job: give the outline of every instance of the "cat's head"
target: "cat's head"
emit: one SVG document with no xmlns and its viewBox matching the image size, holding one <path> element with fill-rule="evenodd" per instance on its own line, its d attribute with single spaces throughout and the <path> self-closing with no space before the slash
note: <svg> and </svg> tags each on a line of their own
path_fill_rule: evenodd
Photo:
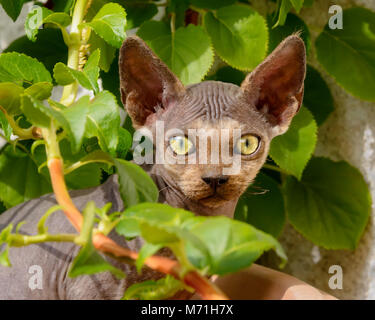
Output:
<svg viewBox="0 0 375 320">
<path fill-rule="evenodd" d="M 156 131 L 164 136 L 158 140 L 164 162 L 156 164 L 159 172 L 189 199 L 207 207 L 215 208 L 239 197 L 253 180 L 266 160 L 271 140 L 286 131 L 302 103 L 306 63 L 304 43 L 296 34 L 284 40 L 263 63 L 247 76 L 240 87 L 229 83 L 209 81 L 185 87 L 181 82 L 139 37 L 129 37 L 121 48 L 119 65 L 122 100 L 135 128 L 148 128 L 156 143 Z"/>
</svg>

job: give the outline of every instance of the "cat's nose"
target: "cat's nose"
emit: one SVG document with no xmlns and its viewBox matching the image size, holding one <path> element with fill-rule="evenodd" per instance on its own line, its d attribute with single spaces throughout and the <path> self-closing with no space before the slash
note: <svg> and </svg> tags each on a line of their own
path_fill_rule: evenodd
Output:
<svg viewBox="0 0 375 320">
<path fill-rule="evenodd" d="M 227 177 L 221 176 L 219 177 L 202 177 L 202 180 L 213 189 L 215 189 L 219 186 L 224 185 L 230 179 Z"/>
</svg>

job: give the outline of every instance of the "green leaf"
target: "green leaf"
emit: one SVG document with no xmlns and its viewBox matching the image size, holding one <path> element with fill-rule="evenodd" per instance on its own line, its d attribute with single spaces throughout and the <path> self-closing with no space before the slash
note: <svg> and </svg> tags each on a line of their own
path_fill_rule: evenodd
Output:
<svg viewBox="0 0 375 320">
<path fill-rule="evenodd" d="M 96 95 L 94 99 L 91 100 L 89 107 L 89 114 L 88 112 L 85 136 L 89 138 L 92 137 L 98 137 L 99 144 L 104 151 L 108 151 L 111 153 L 115 152 L 118 142 L 118 135 L 120 124 L 120 119 L 119 108 L 117 104 L 116 99 L 109 91 L 102 91 Z"/>
<path fill-rule="evenodd" d="M 199 26 L 191 25 L 177 29 L 175 33 L 172 35 L 169 27 L 164 22 L 158 21 L 146 21 L 139 29 L 137 33 L 152 49 L 169 67 L 179 78 L 185 85 L 200 82 L 207 73 L 213 62 L 213 52 L 211 47 L 210 40 L 203 28 Z"/>
<path fill-rule="evenodd" d="M 144 22 L 153 18 L 158 12 L 156 5 L 152 3 L 147 3 L 137 2 L 137 0 L 129 0 L 123 3 L 123 5 L 127 14 L 127 19 L 126 30 L 132 29 L 140 26 Z"/>
<path fill-rule="evenodd" d="M 290 1 L 297 12 L 298 13 L 299 13 L 303 6 L 304 2 L 304 0 L 290 0 Z"/>
<path fill-rule="evenodd" d="M 334 101 L 330 90 L 327 84 L 322 77 L 318 71 L 311 66 L 309 64 L 307 67 L 307 72 L 305 82 L 304 102 L 304 106 L 308 108 L 313 115 L 316 121 L 319 126 L 323 124 L 328 117 L 334 110 Z"/>
<path fill-rule="evenodd" d="M 108 165 L 101 163 L 89 163 L 81 167 L 66 175 L 65 176 L 66 181 L 69 189 L 84 189 L 94 187 L 100 185 L 102 181 L 102 168 L 106 168 Z M 75 152 L 71 149 L 71 145 L 67 139 L 63 139 L 60 143 L 60 148 L 62 156 L 64 159 L 64 164 L 68 167 L 80 161 L 86 160 L 88 156 L 84 148 L 81 148 L 78 153 L 72 153 Z M 91 152 L 91 153 L 100 151 L 99 150 L 95 150 Z"/>
<path fill-rule="evenodd" d="M 139 252 L 139 255 L 136 261 L 136 264 L 137 272 L 140 273 L 146 259 L 154 254 L 160 249 L 162 248 L 162 245 L 158 244 L 156 245 L 149 243 L 145 243 L 147 244 L 144 244 Z"/>
<path fill-rule="evenodd" d="M 292 8 L 292 4 L 290 0 L 281 0 L 281 2 L 277 12 L 278 14 L 278 19 L 276 23 L 273 27 L 274 28 L 278 26 L 282 26 L 284 25 L 287 18 L 288 14 Z"/>
<path fill-rule="evenodd" d="M 215 12 L 207 12 L 204 19 L 204 24 L 207 31 L 210 36 L 215 49 L 221 58 L 230 65 L 235 68 L 248 71 L 254 69 L 264 58 L 267 52 L 268 40 L 268 33 L 266 21 L 262 16 L 248 6 L 244 5 L 231 5 L 233 6 L 223 7 Z"/>
<path fill-rule="evenodd" d="M 314 152 L 317 140 L 317 125 L 311 113 L 303 106 L 294 118 L 288 131 L 283 135 L 277 137 L 272 140 L 270 150 L 270 156 L 282 169 L 300 179 L 306 165 Z"/>
<path fill-rule="evenodd" d="M 345 27 L 341 30 L 339 29 L 331 30 L 328 24 L 316 40 L 316 50 L 318 60 L 328 73 L 347 91 L 353 95 L 361 99 L 371 101 L 375 101 L 375 54 L 375 13 L 367 9 L 358 7 L 347 9 L 343 11 L 343 18 L 345 22 Z"/>
<path fill-rule="evenodd" d="M 21 104 L 20 99 L 20 95 L 23 94 L 24 90 L 23 88 L 16 84 L 9 82 L 2 82 L 4 83 L 0 83 L 0 106 L 10 115 L 17 115 L 21 113 L 20 104 Z M 0 111 L 1 113 L 1 108 Z"/>
<path fill-rule="evenodd" d="M 286 37 L 300 31 L 300 35 L 303 40 L 305 44 L 307 53 L 309 52 L 311 45 L 311 37 L 310 32 L 307 26 L 303 20 L 296 15 L 290 13 L 287 17 L 284 25 L 280 25 L 276 27 L 272 28 L 272 15 L 267 16 L 267 22 L 270 29 L 269 34 L 269 47 L 268 52 L 271 53 Z"/>
<path fill-rule="evenodd" d="M 246 222 L 255 227 L 275 237 L 279 236 L 284 226 L 286 220 L 284 206 L 283 196 L 278 183 L 272 178 L 261 172 L 258 175 L 255 181 L 240 198 L 236 207 L 235 214 L 235 219 Z"/>
<path fill-rule="evenodd" d="M 53 86 L 52 83 L 46 82 L 39 82 L 35 84 L 34 84 L 26 89 L 25 89 L 24 93 L 33 97 L 36 99 L 40 100 L 44 100 L 50 97 L 52 93 Z"/>
<path fill-rule="evenodd" d="M 72 83 L 76 81 L 82 86 L 87 89 L 92 90 L 96 93 L 99 91 L 98 82 L 99 72 L 100 70 L 98 66 L 100 58 L 100 52 L 97 48 L 90 56 L 82 71 L 80 71 L 70 68 L 63 63 L 60 62 L 55 65 L 54 70 L 54 77 L 57 83 L 61 85 L 67 85 Z"/>
<path fill-rule="evenodd" d="M 116 150 L 117 157 L 120 158 L 124 159 L 125 158 L 127 154 L 129 149 L 131 148 L 133 140 L 131 135 L 128 130 L 125 129 L 120 127 L 119 130 L 119 139 L 118 144 Z"/>
<path fill-rule="evenodd" d="M 68 14 L 60 12 L 54 12 L 44 7 L 37 6 L 33 6 L 28 15 L 25 22 L 25 29 L 27 37 L 32 41 L 35 41 L 40 27 L 45 24 L 47 25 L 51 24 L 61 29 L 63 29 L 71 24 L 71 18 Z"/>
<path fill-rule="evenodd" d="M 116 277 L 120 279 L 125 276 L 123 272 L 110 264 L 97 252 L 92 243 L 92 229 L 94 224 L 95 212 L 95 205 L 93 202 L 89 202 L 86 207 L 83 213 L 84 215 L 84 220 L 81 233 L 79 237 L 84 243 L 81 249 L 73 261 L 69 269 L 68 275 L 71 277 L 75 277 L 86 274 L 93 274 L 108 271 L 112 272 Z"/>
<path fill-rule="evenodd" d="M 206 273 L 213 274 L 223 274 L 236 271 L 248 266 L 253 262 L 266 250 L 275 249 L 278 255 L 285 261 L 285 255 L 277 241 L 272 237 L 245 223 L 224 217 L 209 217 L 196 216 L 192 213 L 184 210 L 170 207 L 166 205 L 143 203 L 126 209 L 123 217 L 116 227 L 118 234 L 129 235 L 129 231 L 135 235 L 141 236 L 148 242 L 156 245 L 160 244 L 170 247 L 175 255 L 186 267 L 191 268 L 190 263 Z M 128 227 L 131 220 L 138 222 L 138 228 L 134 224 Z"/>
<path fill-rule="evenodd" d="M 53 11 L 58 12 L 64 12 L 69 13 L 71 10 L 75 1 L 76 0 L 53 0 Z"/>
<path fill-rule="evenodd" d="M 120 88 L 119 78 L 118 57 L 118 52 L 117 52 L 114 59 L 109 68 L 108 72 L 101 72 L 100 77 L 102 81 L 102 83 L 103 89 L 107 90 L 113 93 L 116 97 L 118 104 L 122 105 L 121 97 L 119 88 Z M 105 71 L 103 68 L 102 69 Z"/>
<path fill-rule="evenodd" d="M 11 264 L 9 258 L 9 247 L 8 244 L 2 252 L 0 252 L 0 265 L 4 266 L 5 267 L 11 267 Z"/>
<path fill-rule="evenodd" d="M 62 122 L 64 128 L 68 127 L 67 121 L 65 119 L 62 114 L 58 111 L 49 106 L 45 105 L 39 101 L 28 95 L 23 95 L 21 101 L 21 107 L 25 115 L 30 122 L 36 126 L 44 128 L 49 128 L 51 123 L 51 119 L 55 119 L 61 124 Z"/>
<path fill-rule="evenodd" d="M 60 30 L 54 29 L 43 29 L 39 31 L 37 40 L 33 42 L 27 38 L 27 36 L 20 37 L 10 44 L 8 48 L 3 52 L 15 52 L 24 53 L 31 57 L 35 58 L 43 64 L 51 74 L 56 63 L 62 61 L 66 61 L 67 59 L 68 48 L 65 44 Z"/>
<path fill-rule="evenodd" d="M 15 206 L 25 201 L 39 197 L 44 194 L 52 191 L 49 182 L 42 176 L 38 174 L 37 166 L 31 158 L 25 153 L 18 151 L 14 152 L 12 146 L 7 146 L 2 151 L 0 155 L 0 199 L 5 205 L 8 208 Z"/>
<path fill-rule="evenodd" d="M 323 158 L 313 158 L 306 169 L 301 181 L 289 176 L 286 181 L 284 189 L 286 208 L 289 220 L 294 227 L 308 239 L 314 243 L 327 249 L 355 249 L 363 233 L 371 212 L 371 197 L 367 185 L 359 171 L 344 161 L 336 162 Z"/>
<path fill-rule="evenodd" d="M 101 37 L 111 45 L 118 48 L 121 46 L 126 37 L 125 29 L 126 25 L 126 13 L 124 9 L 121 5 L 114 3 L 108 3 L 103 6 L 92 20 L 91 22 L 83 24 L 83 26 L 89 26 Z"/>
<path fill-rule="evenodd" d="M 10 141 L 11 136 L 13 132 L 12 128 L 9 123 L 5 116 L 5 115 L 0 109 L 0 129 L 2 129 L 4 133 L 5 137 L 8 140 L 6 141 Z"/>
<path fill-rule="evenodd" d="M 218 9 L 222 7 L 234 4 L 237 1 L 235 0 L 190 0 L 190 3 L 194 6 L 198 8 L 212 9 L 213 10 Z"/>
<path fill-rule="evenodd" d="M 89 39 L 88 43 L 90 46 L 90 50 L 93 52 L 98 49 L 100 50 L 100 54 L 99 67 L 106 72 L 108 72 L 115 57 L 116 53 L 116 48 L 113 47 L 100 37 L 94 32 L 92 32 Z M 117 87 L 115 92 L 119 91 Z"/>
<path fill-rule="evenodd" d="M 8 15 L 14 21 L 16 21 L 21 11 L 24 4 L 31 0 L 0 0 L 0 3 Z"/>
<path fill-rule="evenodd" d="M 120 159 L 116 159 L 115 163 L 119 177 L 120 193 L 126 207 L 135 205 L 141 202 L 157 202 L 159 193 L 158 189 L 153 181 L 147 173 L 137 165 L 127 161 Z"/>
<path fill-rule="evenodd" d="M 83 96 L 81 98 L 68 108 L 61 110 L 66 120 L 69 124 L 69 128 L 66 128 L 68 134 L 69 134 L 73 152 L 78 152 L 82 145 L 83 138 L 85 134 L 86 125 L 87 121 L 87 117 L 89 112 L 90 100 L 89 96 Z"/>
<path fill-rule="evenodd" d="M 217 217 L 207 218 L 195 217 L 196 222 L 187 227 L 190 232 L 201 240 L 208 248 L 210 255 L 210 261 L 207 261 L 206 256 L 201 253 L 201 249 L 191 243 L 187 242 L 187 254 L 190 261 L 197 267 L 202 270 L 209 267 L 209 274 L 216 274 L 221 275 L 234 272 L 249 266 L 254 262 L 267 250 L 274 249 L 278 255 L 282 260 L 281 266 L 285 265 L 286 259 L 284 251 L 278 242 L 271 236 L 264 233 L 245 223 L 225 217 Z"/>
<path fill-rule="evenodd" d="M 246 76 L 245 73 L 239 70 L 233 68 L 229 66 L 225 66 L 217 70 L 217 72 L 213 75 L 209 76 L 205 79 L 210 80 L 225 82 L 232 83 L 237 85 L 240 86 Z"/>
<path fill-rule="evenodd" d="M 182 282 L 169 275 L 165 276 L 167 277 L 155 281 L 155 280 L 144 281 L 144 282 L 134 284 L 127 289 L 123 298 L 123 300 L 139 299 L 140 300 L 163 300 L 171 297 L 179 291 L 184 289 L 184 286 Z"/>
<path fill-rule="evenodd" d="M 25 83 L 29 84 L 33 84 L 39 82 L 52 82 L 51 76 L 42 63 L 41 63 L 35 59 L 25 55 L 14 52 L 12 53 L 4 53 L 0 55 L 0 82 L 12 82 L 21 86 Z"/>
</svg>

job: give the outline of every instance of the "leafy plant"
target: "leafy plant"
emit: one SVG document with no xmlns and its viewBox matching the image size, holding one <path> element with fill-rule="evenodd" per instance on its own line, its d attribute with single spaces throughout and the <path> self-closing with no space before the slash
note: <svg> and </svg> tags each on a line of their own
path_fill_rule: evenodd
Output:
<svg viewBox="0 0 375 320">
<path fill-rule="evenodd" d="M 327 85 L 318 71 L 309 65 L 305 85 L 305 103 L 286 134 L 274 140 L 270 152 L 270 159 L 254 183 L 239 201 L 235 215 L 237 219 L 196 217 L 192 213 L 157 203 L 158 191 L 151 179 L 141 168 L 126 160 L 131 159 L 132 128 L 128 118 L 121 127 L 118 90 L 119 86 L 117 64 L 118 48 L 126 37 L 126 30 L 139 27 L 137 33 L 186 85 L 206 79 L 212 79 L 240 84 L 247 72 L 255 68 L 273 48 L 289 34 L 300 31 L 310 55 L 316 52 L 320 64 L 349 92 L 365 100 L 374 101 L 373 84 L 375 77 L 374 57 L 370 53 L 374 46 L 374 13 L 364 8 L 344 10 L 345 20 L 350 25 L 342 31 L 325 28 L 314 42 L 311 38 L 309 28 L 297 14 L 302 8 L 312 6 L 314 1 L 278 0 L 273 15 L 264 17 L 245 1 L 178 0 L 162 1 L 83 0 L 69 1 L 51 0 L 49 9 L 39 5 L 32 8 L 25 22 L 25 36 L 14 41 L 0 56 L 0 126 L 8 143 L 0 152 L 0 211 L 54 190 L 60 206 L 49 209 L 38 225 L 38 235 L 26 236 L 11 232 L 13 227 L 9 226 L 0 233 L 0 244 L 5 243 L 5 248 L 0 254 L 0 263 L 9 267 L 8 251 L 10 247 L 49 241 L 70 241 L 82 247 L 71 266 L 69 276 L 109 271 L 121 278 L 122 272 L 106 262 L 98 252 L 125 258 L 140 269 L 145 265 L 169 275 L 162 280 L 140 283 L 128 289 L 124 299 L 167 298 L 182 289 L 195 290 L 204 298 L 225 298 L 224 294 L 216 290 L 205 277 L 214 274 L 226 274 L 249 266 L 265 251 L 274 249 L 285 264 L 285 254 L 276 239 L 287 220 L 308 239 L 321 246 L 331 249 L 354 249 L 358 243 L 370 214 L 371 200 L 367 186 L 358 170 L 343 161 L 339 162 L 313 156 L 319 128 L 334 109 L 334 101 Z M 65 190 L 98 185 L 103 182 L 102 173 L 108 176 L 114 172 L 119 175 L 120 193 L 126 207 L 126 211 L 109 213 L 110 203 L 101 209 L 89 202 L 81 216 Z M 80 234 L 49 234 L 43 222 L 58 208 L 62 209 Z M 106 237 L 113 228 L 127 238 L 144 237 L 145 244 L 139 253 L 122 248 Z M 25 0 L 0 0 L 1 5 L 13 20 L 17 19 Z M 154 255 L 163 246 L 172 249 L 177 261 Z M 52 88 L 63 86 L 62 98 L 56 102 L 51 97 Z M 91 94 L 77 99 L 78 87 L 86 88 Z M 164 14 L 160 21 L 153 20 L 159 7 Z M 353 71 L 353 65 L 357 70 L 349 80 L 347 68 Z M 9 169 L 17 165 L 17 174 L 9 175 Z"/>
</svg>

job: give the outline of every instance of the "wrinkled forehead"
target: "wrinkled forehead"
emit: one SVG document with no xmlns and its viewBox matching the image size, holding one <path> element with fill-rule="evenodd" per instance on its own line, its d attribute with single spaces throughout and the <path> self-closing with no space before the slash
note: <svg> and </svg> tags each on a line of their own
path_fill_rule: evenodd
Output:
<svg viewBox="0 0 375 320">
<path fill-rule="evenodd" d="M 178 103 L 167 115 L 167 121 L 183 126 L 197 119 L 209 121 L 212 120 L 219 120 L 230 115 L 230 110 L 237 105 L 242 93 L 241 89 L 237 86 L 232 84 L 213 81 L 208 81 L 187 87 L 186 93 L 182 99 Z"/>
<path fill-rule="evenodd" d="M 166 113 L 164 119 L 167 127 L 183 129 L 206 128 L 220 129 L 225 128 L 232 129 L 240 129 L 244 131 L 263 132 L 267 129 L 262 115 L 246 102 L 241 88 L 233 84 L 214 81 L 209 81 L 187 87 L 186 95 L 170 111 Z"/>
</svg>

